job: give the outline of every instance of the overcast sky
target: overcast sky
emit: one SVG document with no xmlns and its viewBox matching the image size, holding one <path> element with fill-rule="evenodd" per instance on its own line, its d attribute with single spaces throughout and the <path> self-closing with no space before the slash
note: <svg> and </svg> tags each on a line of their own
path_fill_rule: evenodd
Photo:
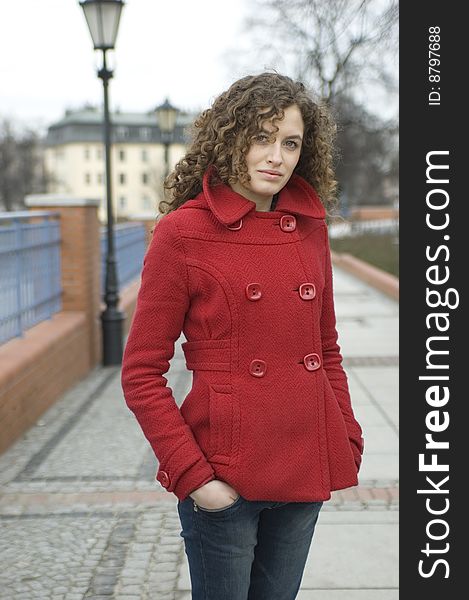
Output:
<svg viewBox="0 0 469 600">
<path fill-rule="evenodd" d="M 234 80 L 223 64 L 222 53 L 236 44 L 236 38 L 243 16 L 245 1 L 195 0 L 160 1 L 156 0 L 126 0 L 122 13 L 115 53 L 108 54 L 115 71 L 110 90 L 111 109 L 119 108 L 123 111 L 147 111 L 161 103 L 168 94 L 172 103 L 183 109 L 203 109 Z M 76 0 L 0 0 L 0 117 L 11 117 L 22 121 L 29 120 L 45 125 L 61 117 L 67 107 L 76 108 L 87 102 L 102 104 L 102 83 L 96 73 L 101 63 L 102 52 L 94 51 L 82 8 Z"/>
<path fill-rule="evenodd" d="M 200 110 L 209 106 L 215 97 L 245 72 L 231 73 L 222 55 L 235 47 L 249 0 L 165 0 L 125 0 L 115 52 L 108 54 L 115 72 L 110 87 L 111 110 L 146 112 L 162 102 L 166 96 L 181 109 Z M 101 64 L 101 51 L 94 51 L 82 8 L 77 0 L 0 0 L 0 119 L 5 117 L 43 128 L 61 118 L 67 108 L 79 108 L 86 102 L 102 105 L 102 83 L 96 73 Z M 258 72 L 273 65 L 253 64 L 250 72 Z"/>
</svg>

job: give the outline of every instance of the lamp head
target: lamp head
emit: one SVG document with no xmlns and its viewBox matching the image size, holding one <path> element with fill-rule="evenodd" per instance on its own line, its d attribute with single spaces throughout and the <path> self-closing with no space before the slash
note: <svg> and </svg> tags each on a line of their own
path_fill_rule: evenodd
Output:
<svg viewBox="0 0 469 600">
<path fill-rule="evenodd" d="M 157 116 L 158 120 L 158 124 L 162 132 L 167 133 L 173 132 L 176 124 L 178 109 L 170 104 L 170 103 L 167 97 L 163 103 L 155 109 Z"/>
<path fill-rule="evenodd" d="M 119 25 L 122 8 L 124 4 L 123 0 L 84 0 L 78 3 L 83 9 L 90 32 L 95 50 L 110 50 L 114 49 L 116 41 Z"/>
</svg>

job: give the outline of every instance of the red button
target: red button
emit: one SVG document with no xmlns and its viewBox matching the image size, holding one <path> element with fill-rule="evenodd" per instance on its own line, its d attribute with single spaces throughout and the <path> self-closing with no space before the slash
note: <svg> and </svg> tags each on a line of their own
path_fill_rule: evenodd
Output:
<svg viewBox="0 0 469 600">
<path fill-rule="evenodd" d="M 283 231 L 287 232 L 291 232 L 295 230 L 296 228 L 296 219 L 294 216 L 290 215 L 285 215 L 281 217 L 280 222 L 280 226 Z"/>
<path fill-rule="evenodd" d="M 240 230 L 242 226 L 243 222 L 241 218 L 239 221 L 239 224 L 234 224 L 226 227 L 229 229 L 232 230 Z"/>
<path fill-rule="evenodd" d="M 306 355 L 303 360 L 305 366 L 307 370 L 312 371 L 319 369 L 321 365 L 321 361 L 319 355 L 315 353 L 311 353 L 311 354 Z"/>
<path fill-rule="evenodd" d="M 168 474 L 164 471 L 158 471 L 158 473 L 156 479 L 160 482 L 162 486 L 166 488 L 168 487 L 170 483 L 170 479 Z"/>
<path fill-rule="evenodd" d="M 263 360 L 257 359 L 255 359 L 251 362 L 250 367 L 250 373 L 254 376 L 259 377 L 263 377 L 265 373 L 266 369 L 266 364 Z"/>
<path fill-rule="evenodd" d="M 307 300 L 312 300 L 316 295 L 316 289 L 314 284 L 312 283 L 304 283 L 300 285 L 299 290 L 299 294 L 302 299 Z"/>
<path fill-rule="evenodd" d="M 260 299 L 262 295 L 260 284 L 256 283 L 252 283 L 247 285 L 245 290 L 247 298 L 252 301 L 255 301 Z"/>
</svg>

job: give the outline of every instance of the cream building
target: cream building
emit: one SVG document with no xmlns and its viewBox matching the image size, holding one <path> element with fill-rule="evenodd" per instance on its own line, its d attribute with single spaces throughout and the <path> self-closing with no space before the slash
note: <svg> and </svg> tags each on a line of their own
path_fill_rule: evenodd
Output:
<svg viewBox="0 0 469 600">
<path fill-rule="evenodd" d="M 142 216 L 153 216 L 157 214 L 157 203 L 162 197 L 162 183 L 165 167 L 162 135 L 155 111 L 145 113 L 132 113 L 116 112 L 111 115 L 111 153 L 112 193 L 115 219 Z M 100 199 L 99 219 L 104 223 L 106 218 L 105 167 L 103 137 L 103 115 L 102 110 L 88 106 L 79 111 L 66 111 L 64 118 L 49 127 L 45 143 L 45 169 L 51 179 L 48 188 L 49 193 L 59 193 Z M 169 169 L 173 166 L 186 152 L 187 134 L 186 127 L 192 122 L 194 115 L 179 112 L 169 151 Z"/>
</svg>

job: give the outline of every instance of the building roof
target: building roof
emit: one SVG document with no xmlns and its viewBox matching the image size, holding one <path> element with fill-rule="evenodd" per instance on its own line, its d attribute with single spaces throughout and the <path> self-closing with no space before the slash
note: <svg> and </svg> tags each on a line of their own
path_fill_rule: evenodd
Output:
<svg viewBox="0 0 469 600">
<path fill-rule="evenodd" d="M 87 106 L 78 110 L 67 110 L 63 118 L 49 126 L 45 142 L 46 146 L 51 146 L 81 142 L 102 142 L 103 136 L 103 111 L 99 107 Z M 164 141 L 162 133 L 158 125 L 158 120 L 156 112 L 152 111 L 140 113 L 115 111 L 110 113 L 111 127 L 111 142 L 116 143 L 160 143 Z M 182 111 L 178 113 L 172 143 L 188 143 L 188 135 L 187 128 L 193 121 L 196 115 Z"/>
</svg>

